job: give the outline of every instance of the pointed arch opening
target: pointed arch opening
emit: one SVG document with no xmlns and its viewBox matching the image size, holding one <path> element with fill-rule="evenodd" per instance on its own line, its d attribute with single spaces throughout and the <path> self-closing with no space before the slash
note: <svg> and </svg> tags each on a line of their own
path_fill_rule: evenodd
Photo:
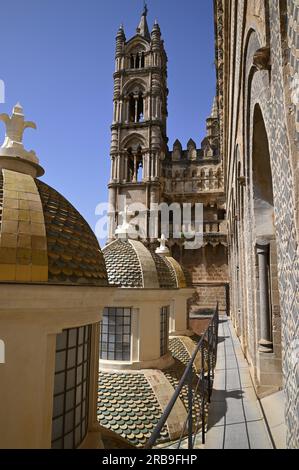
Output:
<svg viewBox="0 0 299 470">
<path fill-rule="evenodd" d="M 137 146 L 132 146 L 128 147 L 126 152 L 127 170 L 127 181 L 134 183 L 141 183 L 143 180 L 143 157 L 141 144 Z"/>
<path fill-rule="evenodd" d="M 263 115 L 260 107 L 257 103 L 254 110 L 253 119 L 252 152 L 252 171 L 253 193 L 253 207 L 255 227 L 257 267 L 258 273 L 259 299 L 259 304 L 258 308 L 260 333 L 259 334 L 259 350 L 264 353 L 273 352 L 273 312 L 275 308 L 273 301 L 273 291 L 278 289 L 275 284 L 278 275 L 277 266 L 277 252 L 274 221 L 274 204 L 271 161 L 269 146 L 269 142 Z"/>
<path fill-rule="evenodd" d="M 255 227 L 256 231 L 256 237 L 268 237 L 272 238 L 274 235 L 274 204 L 273 191 L 272 176 L 268 138 L 263 117 L 260 106 L 256 105 L 254 112 L 253 123 L 252 161 L 253 196 L 254 202 Z"/>
<path fill-rule="evenodd" d="M 144 97 L 142 91 L 140 91 L 136 93 L 131 93 L 130 92 L 128 101 L 129 111 L 129 122 L 134 123 L 144 122 Z"/>
<path fill-rule="evenodd" d="M 145 51 L 143 46 L 139 45 L 132 50 L 131 48 L 131 51 L 128 57 L 129 68 L 132 69 L 141 69 L 145 67 Z"/>
</svg>

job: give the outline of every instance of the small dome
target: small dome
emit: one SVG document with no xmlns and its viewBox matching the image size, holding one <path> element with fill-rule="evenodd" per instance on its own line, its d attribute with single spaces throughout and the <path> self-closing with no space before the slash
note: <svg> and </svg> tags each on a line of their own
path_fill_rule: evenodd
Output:
<svg viewBox="0 0 299 470">
<path fill-rule="evenodd" d="M 46 282 L 54 284 L 87 285 L 107 286 L 108 282 L 104 259 L 97 240 L 93 232 L 85 220 L 73 206 L 60 194 L 48 185 L 25 174 L 9 170 L 3 168 L 0 172 L 0 281 L 17 282 Z"/>
<path fill-rule="evenodd" d="M 161 256 L 155 253 L 154 248 L 150 249 L 146 248 L 142 242 L 134 240 L 121 240 L 119 239 L 106 246 L 103 250 L 108 275 L 109 283 L 121 287 L 133 288 L 166 289 L 176 289 L 183 284 L 177 263 L 173 258 Z"/>
</svg>

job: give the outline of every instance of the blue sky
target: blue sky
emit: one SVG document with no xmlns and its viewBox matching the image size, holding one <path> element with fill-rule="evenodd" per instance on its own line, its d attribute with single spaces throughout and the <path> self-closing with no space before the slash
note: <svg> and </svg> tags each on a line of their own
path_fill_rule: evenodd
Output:
<svg viewBox="0 0 299 470">
<path fill-rule="evenodd" d="M 95 212 L 96 205 L 107 200 L 107 185 L 110 169 L 109 151 L 112 114 L 112 102 L 115 38 L 120 23 L 124 24 L 127 39 L 133 36 L 140 19 L 143 0 L 11 0 L 1 3 L 1 15 L 0 78 L 4 81 L 6 89 L 6 102 L 0 105 L 0 112 L 9 112 L 18 100 L 23 105 L 26 118 L 37 122 L 38 130 L 27 130 L 24 141 L 26 148 L 35 150 L 46 173 L 42 179 L 63 194 L 82 214 L 94 230 L 97 219 Z M 213 0 L 148 0 L 149 15 L 148 19 L 150 30 L 156 17 L 161 28 L 169 61 L 168 67 L 169 107 L 168 132 L 170 147 L 178 137 L 185 147 L 190 137 L 200 144 L 205 132 L 205 119 L 209 115 L 215 91 Z M 3 141 L 4 125 L 0 123 L 0 140 Z"/>
</svg>

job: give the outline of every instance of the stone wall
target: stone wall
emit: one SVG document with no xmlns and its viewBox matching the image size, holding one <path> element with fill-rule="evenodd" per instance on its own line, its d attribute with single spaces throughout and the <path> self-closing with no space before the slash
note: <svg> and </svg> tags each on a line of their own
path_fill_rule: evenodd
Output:
<svg viewBox="0 0 299 470">
<path fill-rule="evenodd" d="M 197 293 L 189 304 L 189 309 L 190 313 L 203 310 L 214 308 L 219 301 L 220 311 L 229 313 L 228 269 L 227 262 L 227 247 L 220 244 L 213 246 L 209 244 L 198 250 L 184 250 L 179 260 L 189 274 L 189 280 L 196 289 Z"/>
<path fill-rule="evenodd" d="M 228 278 L 227 265 L 227 248 L 221 245 L 214 246 L 208 245 L 199 250 L 185 250 L 182 257 L 182 263 L 185 268 L 187 268 L 192 278 L 192 283 L 196 285 L 203 282 L 227 282 Z"/>
<path fill-rule="evenodd" d="M 293 94 L 293 102 L 294 108 L 292 113 L 295 119 L 296 130 L 297 136 L 297 144 L 299 139 L 299 46 L 298 42 L 299 28 L 299 5 L 298 0 L 288 0 L 287 23 L 288 21 L 288 43 L 290 55 L 289 62 L 290 68 L 289 81 L 290 79 L 289 85 Z"/>
<path fill-rule="evenodd" d="M 220 313 L 229 313 L 229 285 L 224 283 L 225 284 L 215 283 L 200 283 L 196 285 L 195 284 L 196 292 L 193 297 L 189 302 L 189 310 L 191 314 L 198 312 L 204 313 L 209 310 L 215 308 L 218 301 L 219 309 Z"/>
<path fill-rule="evenodd" d="M 281 372 L 286 398 L 287 445 L 291 448 L 299 448 L 298 387 L 298 289 L 299 283 L 298 238 L 299 187 L 298 182 L 298 110 L 294 98 L 293 78 L 298 70 L 298 0 L 266 2 L 262 0 L 242 1 L 215 0 L 215 7 L 219 105 L 224 112 L 220 139 L 223 143 L 230 250 L 229 257 L 233 321 L 241 340 L 244 351 L 249 361 L 257 390 L 262 393 L 269 393 L 281 387 Z M 271 299 L 271 322 L 273 345 L 273 353 L 267 356 L 260 352 L 259 343 L 261 333 L 260 324 L 259 280 L 256 251 L 260 220 L 256 209 L 257 191 L 255 186 L 254 163 L 262 138 L 268 150 L 273 191 L 273 217 L 274 227 L 270 239 L 270 257 L 269 266 L 270 274 L 269 291 Z M 262 119 L 266 135 L 254 143 L 254 135 Z"/>
</svg>

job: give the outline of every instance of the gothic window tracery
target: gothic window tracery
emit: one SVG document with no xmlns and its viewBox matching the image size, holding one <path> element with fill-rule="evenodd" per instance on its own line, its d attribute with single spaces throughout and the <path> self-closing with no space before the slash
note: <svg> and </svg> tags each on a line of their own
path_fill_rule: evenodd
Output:
<svg viewBox="0 0 299 470">
<path fill-rule="evenodd" d="M 130 68 L 133 69 L 143 69 L 145 66 L 145 55 L 144 51 L 135 51 L 130 54 L 129 59 Z"/>
<path fill-rule="evenodd" d="M 142 92 L 141 91 L 136 93 L 131 93 L 129 96 L 129 122 L 139 123 L 144 121 L 144 97 Z"/>
<path fill-rule="evenodd" d="M 143 162 L 142 149 L 140 145 L 139 145 L 136 150 L 132 149 L 130 146 L 127 150 L 127 168 L 128 182 L 138 183 L 142 181 L 143 175 Z"/>
</svg>

